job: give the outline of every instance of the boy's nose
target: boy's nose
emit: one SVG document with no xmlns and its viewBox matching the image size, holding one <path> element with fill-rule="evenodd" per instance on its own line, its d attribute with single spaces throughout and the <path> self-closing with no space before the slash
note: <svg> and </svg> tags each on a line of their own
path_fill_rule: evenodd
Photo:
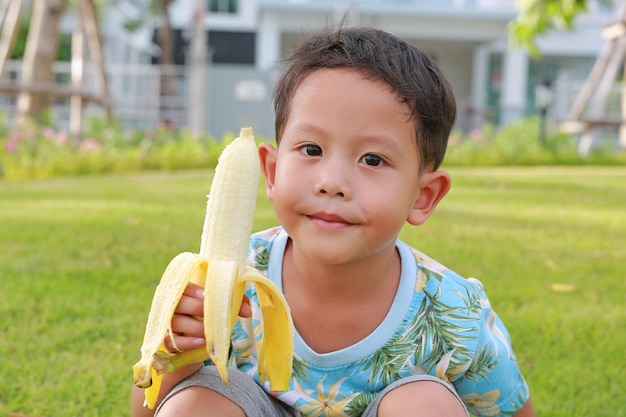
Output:
<svg viewBox="0 0 626 417">
<path fill-rule="evenodd" d="M 346 197 L 345 196 L 344 192 L 337 189 L 333 187 L 329 187 L 321 184 L 317 187 L 316 192 L 318 194 L 328 194 L 332 196 L 342 197 Z"/>
<path fill-rule="evenodd" d="M 327 163 L 321 167 L 315 188 L 315 193 L 317 194 L 345 198 L 350 196 L 346 173 L 344 169 L 332 165 Z"/>
</svg>

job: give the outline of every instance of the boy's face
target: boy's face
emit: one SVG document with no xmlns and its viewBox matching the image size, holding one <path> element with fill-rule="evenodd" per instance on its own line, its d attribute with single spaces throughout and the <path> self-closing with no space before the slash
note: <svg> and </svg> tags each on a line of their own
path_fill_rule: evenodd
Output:
<svg viewBox="0 0 626 417">
<path fill-rule="evenodd" d="M 278 150 L 265 146 L 260 152 L 267 183 L 267 195 L 274 203 L 277 217 L 293 240 L 295 250 L 302 250 L 310 257 L 329 264 L 341 264 L 376 254 L 385 248 L 393 247 L 399 230 L 407 220 L 413 224 L 420 224 L 431 214 L 415 214 L 423 193 L 423 179 L 420 175 L 420 159 L 414 135 L 416 125 L 407 115 L 408 111 L 390 88 L 382 82 L 365 79 L 359 72 L 347 69 L 324 69 L 309 75 L 301 84 L 294 96 Z"/>
</svg>

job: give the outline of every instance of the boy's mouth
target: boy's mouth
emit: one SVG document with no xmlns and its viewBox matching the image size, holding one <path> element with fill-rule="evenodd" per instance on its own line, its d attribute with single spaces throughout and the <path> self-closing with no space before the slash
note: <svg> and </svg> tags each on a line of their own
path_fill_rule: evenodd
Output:
<svg viewBox="0 0 626 417">
<path fill-rule="evenodd" d="M 354 225 L 352 223 L 341 216 L 333 213 L 320 212 L 314 213 L 307 216 L 313 223 L 319 226 L 326 228 L 334 228 L 332 229 L 348 227 Z"/>
</svg>

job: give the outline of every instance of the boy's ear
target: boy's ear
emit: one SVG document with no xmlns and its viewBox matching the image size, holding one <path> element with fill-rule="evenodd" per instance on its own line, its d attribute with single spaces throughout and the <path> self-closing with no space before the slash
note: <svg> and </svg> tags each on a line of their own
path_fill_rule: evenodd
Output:
<svg viewBox="0 0 626 417">
<path fill-rule="evenodd" d="M 415 226 L 423 224 L 430 216 L 438 204 L 450 189 L 451 181 L 449 174 L 445 171 L 437 170 L 438 171 L 424 173 L 421 177 L 419 183 L 420 190 L 407 220 L 407 222 Z"/>
<path fill-rule="evenodd" d="M 258 150 L 262 173 L 263 173 L 265 180 L 266 194 L 269 200 L 273 202 L 273 192 L 275 180 L 276 166 L 276 158 L 277 148 L 266 142 L 264 142 L 259 145 Z"/>
</svg>

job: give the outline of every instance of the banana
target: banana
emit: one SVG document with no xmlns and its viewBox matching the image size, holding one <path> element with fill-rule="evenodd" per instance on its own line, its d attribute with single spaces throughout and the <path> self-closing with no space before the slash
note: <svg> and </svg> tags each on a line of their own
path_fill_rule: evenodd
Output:
<svg viewBox="0 0 626 417">
<path fill-rule="evenodd" d="M 293 350 L 293 325 L 287 302 L 280 290 L 257 270 L 246 265 L 248 245 L 253 224 L 260 170 L 256 146 L 251 128 L 242 128 L 238 137 L 226 147 L 220 156 L 209 194 L 199 254 L 184 252 L 176 256 L 168 265 L 155 291 L 146 326 L 141 352 L 141 359 L 133 366 L 134 384 L 145 389 L 144 407 L 154 408 L 158 397 L 163 374 L 174 371 L 188 364 L 202 362 L 209 358 L 217 368 L 224 383 L 228 382 L 227 364 L 229 357 L 231 332 L 237 320 L 247 281 L 255 286 L 263 318 L 263 337 L 259 351 L 258 370 L 261 382 L 269 381 L 271 390 L 288 391 L 291 377 Z M 162 342 L 167 334 L 172 334 L 171 319 L 185 288 L 191 282 L 204 287 L 204 316 L 203 321 L 206 346 L 179 353 L 168 352 Z"/>
</svg>

